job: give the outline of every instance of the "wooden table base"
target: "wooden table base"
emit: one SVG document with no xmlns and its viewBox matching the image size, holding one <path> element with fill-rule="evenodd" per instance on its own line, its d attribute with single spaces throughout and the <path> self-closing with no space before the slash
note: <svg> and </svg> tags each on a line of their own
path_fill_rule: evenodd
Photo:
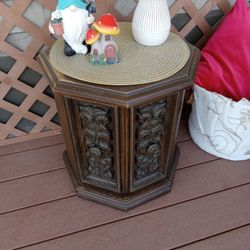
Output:
<svg viewBox="0 0 250 250">
<path fill-rule="evenodd" d="M 176 146 L 175 152 L 173 160 L 170 164 L 171 171 L 169 177 L 164 180 L 158 182 L 149 186 L 146 190 L 140 191 L 133 194 L 127 195 L 118 195 L 120 194 L 114 195 L 113 193 L 105 192 L 101 189 L 95 189 L 88 187 L 78 186 L 77 179 L 72 170 L 72 168 L 68 160 L 66 150 L 63 156 L 64 160 L 66 166 L 77 195 L 79 197 L 113 207 L 125 211 L 129 209 L 137 206 L 143 203 L 151 200 L 157 197 L 167 193 L 171 191 L 172 183 L 173 185 L 174 174 L 176 169 L 179 156 L 179 148 L 180 147 Z"/>
<path fill-rule="evenodd" d="M 63 133 L 65 138 L 66 152 L 64 156 L 65 163 L 69 171 L 78 196 L 123 210 L 129 209 L 170 191 L 178 159 L 179 152 L 176 146 L 176 140 L 186 89 L 192 85 L 200 53 L 198 49 L 190 46 L 191 55 L 189 60 L 182 70 L 172 76 L 160 81 L 139 85 L 116 86 L 106 85 L 100 85 L 71 78 L 56 71 L 51 65 L 46 54 L 41 54 L 39 58 L 53 89 Z M 129 73 L 137 74 L 135 70 Z M 154 70 L 157 71 L 157 63 Z"/>
</svg>

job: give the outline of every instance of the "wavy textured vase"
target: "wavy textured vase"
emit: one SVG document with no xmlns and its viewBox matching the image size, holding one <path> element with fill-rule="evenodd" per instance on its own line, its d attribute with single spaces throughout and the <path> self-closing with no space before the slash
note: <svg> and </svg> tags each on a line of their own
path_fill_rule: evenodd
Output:
<svg viewBox="0 0 250 250">
<path fill-rule="evenodd" d="M 143 45 L 150 46 L 155 46 L 163 44 L 167 39 L 169 35 L 171 23 L 169 10 L 168 5 L 166 0 L 140 0 L 135 10 L 132 23 L 132 32 L 135 40 L 139 43 Z"/>
</svg>

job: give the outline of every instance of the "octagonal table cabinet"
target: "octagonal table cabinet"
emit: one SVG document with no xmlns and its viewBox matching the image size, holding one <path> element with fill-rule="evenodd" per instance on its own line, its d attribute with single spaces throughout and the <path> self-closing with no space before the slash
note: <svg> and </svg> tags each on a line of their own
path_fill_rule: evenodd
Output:
<svg viewBox="0 0 250 250">
<path fill-rule="evenodd" d="M 54 93 L 61 125 L 65 140 L 66 150 L 64 154 L 64 160 L 70 175 L 78 196 L 124 210 L 129 209 L 170 191 L 179 155 L 179 151 L 176 145 L 176 140 L 185 92 L 188 87 L 192 86 L 199 56 L 199 50 L 185 43 L 172 33 L 165 45 L 154 47 L 144 47 L 133 41 L 129 24 L 123 24 L 117 42 L 119 49 L 119 64 L 98 66 L 89 64 L 87 56 L 81 55 L 66 57 L 63 53 L 63 40 L 59 39 L 53 46 L 49 53 L 40 53 L 39 60 L 43 67 Z M 181 58 L 185 53 L 186 59 Z"/>
</svg>

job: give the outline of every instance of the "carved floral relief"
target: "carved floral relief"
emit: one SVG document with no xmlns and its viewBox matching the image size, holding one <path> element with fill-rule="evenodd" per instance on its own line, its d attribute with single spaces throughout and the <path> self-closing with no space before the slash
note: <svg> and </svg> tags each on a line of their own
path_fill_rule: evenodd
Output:
<svg viewBox="0 0 250 250">
<path fill-rule="evenodd" d="M 79 105 L 84 135 L 84 139 L 86 146 L 86 154 L 88 165 L 88 169 L 89 175 L 103 179 L 111 181 L 114 177 L 113 158 L 113 144 L 112 139 L 111 116 L 111 110 L 107 108 L 99 107 L 93 105 L 89 105 L 81 104 Z"/>
<path fill-rule="evenodd" d="M 164 118 L 166 110 L 166 101 L 164 100 L 143 107 L 136 110 L 136 135 L 135 154 L 135 158 L 134 177 L 138 180 L 144 177 L 146 177 L 158 171 L 159 171 L 159 166 L 161 146 L 161 138 L 163 133 L 164 123 Z"/>
</svg>

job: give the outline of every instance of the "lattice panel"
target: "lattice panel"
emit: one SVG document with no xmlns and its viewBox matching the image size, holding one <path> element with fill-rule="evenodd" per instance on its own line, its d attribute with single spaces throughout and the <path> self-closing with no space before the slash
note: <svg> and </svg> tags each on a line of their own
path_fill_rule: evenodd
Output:
<svg viewBox="0 0 250 250">
<path fill-rule="evenodd" d="M 55 1 L 47 1 L 18 0 L 14 1 L 0 1 L 0 14 L 1 18 L 0 27 L 0 50 L 1 54 L 0 73 L 0 129 L 0 140 L 3 140 L 29 134 L 35 134 L 60 129 L 56 119 L 57 109 L 50 91 L 48 88 L 48 83 L 43 74 L 40 66 L 35 57 L 44 46 L 52 46 L 54 39 L 50 35 L 47 29 L 48 24 L 48 20 L 42 23 L 30 18 L 32 14 L 30 8 L 35 5 L 42 8 L 48 19 L 50 11 L 55 8 Z M 14 34 L 18 38 L 18 42 L 13 38 Z"/>
<path fill-rule="evenodd" d="M 231 9 L 231 4 L 236 0 L 166 0 L 170 8 L 170 12 L 172 21 L 172 32 L 176 33 L 181 37 L 187 40 L 194 45 L 201 48 L 215 30 L 217 25 L 226 13 Z M 133 13 L 137 3 L 140 0 L 96 0 L 98 11 L 97 16 L 104 12 L 110 12 L 116 16 L 118 20 L 127 21 L 131 21 L 132 19 Z"/>
<path fill-rule="evenodd" d="M 58 122 L 57 112 L 53 96 L 36 57 L 40 50 L 53 44 L 54 40 L 47 29 L 49 20 L 50 12 L 55 9 L 57 0 L 1 0 L 0 3 L 0 109 L 0 145 L 4 140 L 18 137 L 26 135 L 36 135 L 42 132 L 44 136 L 60 129 Z M 216 9 L 219 14 L 219 19 L 232 8 L 227 0 L 213 0 L 209 1 L 203 0 L 168 0 L 172 21 L 172 31 L 192 43 L 199 47 L 203 46 L 216 27 L 216 22 L 210 19 L 211 10 Z M 102 13 L 109 12 L 113 14 L 121 21 L 131 21 L 134 10 L 138 0 L 96 0 L 97 9 L 96 18 Z M 39 7 L 44 17 L 43 22 L 39 18 L 35 19 L 33 9 Z M 18 41 L 13 37 L 18 37 Z"/>
<path fill-rule="evenodd" d="M 170 8 L 171 15 L 172 19 L 172 31 L 193 44 L 198 47 L 201 48 L 215 30 L 218 24 L 223 17 L 231 8 L 231 6 L 227 0 L 213 0 L 209 1 L 205 0 L 196 1 L 192 0 L 176 0 Z M 216 15 L 213 19 L 212 12 L 216 13 Z M 180 19 L 178 23 L 178 15 Z"/>
</svg>

